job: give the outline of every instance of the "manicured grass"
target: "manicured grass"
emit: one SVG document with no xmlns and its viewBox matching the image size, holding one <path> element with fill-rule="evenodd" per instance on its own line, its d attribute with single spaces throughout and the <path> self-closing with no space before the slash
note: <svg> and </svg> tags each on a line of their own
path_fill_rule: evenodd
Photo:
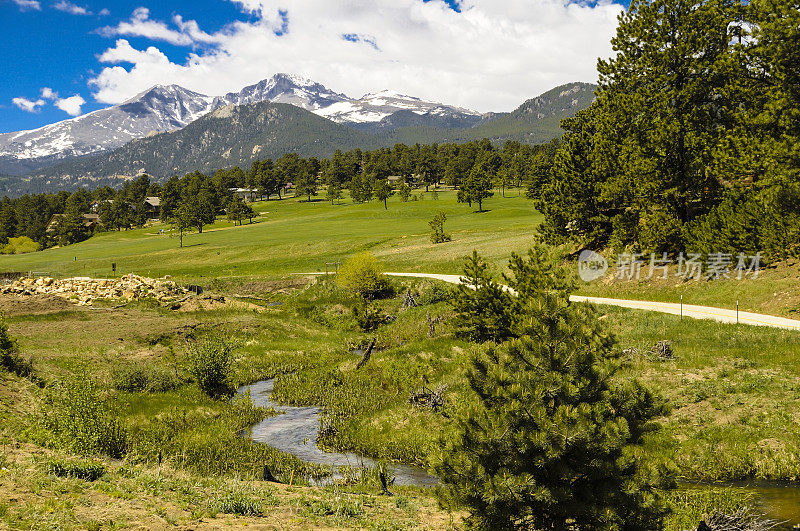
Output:
<svg viewBox="0 0 800 531">
<path fill-rule="evenodd" d="M 440 191 L 438 200 L 431 199 L 432 193 L 425 194 L 425 200 L 402 203 L 397 197 L 390 198 L 388 211 L 381 203 L 354 204 L 346 199 L 336 206 L 324 201 L 308 203 L 294 198 L 254 203 L 260 214 L 257 223 L 234 227 L 225 220 L 204 228 L 203 234 L 192 234 L 184 237 L 184 248 L 178 248 L 178 239 L 171 233 L 157 234 L 162 225 L 127 231 L 100 234 L 80 244 L 35 253 L 0 257 L 0 271 L 39 271 L 59 275 L 110 276 L 112 262 L 116 262 L 118 275 L 130 272 L 152 276 L 170 275 L 185 279 L 269 276 L 324 270 L 326 262 L 337 262 L 359 251 L 368 250 L 376 254 L 389 269 L 451 273 L 461 271 L 463 257 L 478 248 L 492 263 L 504 264 L 511 251 L 523 252 L 532 244 L 536 227 L 541 219 L 529 200 L 507 191 L 508 199 L 497 195 L 485 203 L 486 212 L 476 214 L 467 204 L 457 204 L 454 191 Z M 436 245 L 430 243 L 428 222 L 440 210 L 449 216 L 444 228 L 454 237 L 452 242 Z"/>
</svg>

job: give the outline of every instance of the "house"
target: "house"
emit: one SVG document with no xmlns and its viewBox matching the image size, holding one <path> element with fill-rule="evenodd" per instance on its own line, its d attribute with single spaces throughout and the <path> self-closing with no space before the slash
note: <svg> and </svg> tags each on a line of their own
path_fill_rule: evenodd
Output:
<svg viewBox="0 0 800 531">
<path fill-rule="evenodd" d="M 111 199 L 102 200 L 93 202 L 90 206 L 90 211 L 94 213 L 98 212 L 105 206 L 113 204 L 113 200 Z"/>
<path fill-rule="evenodd" d="M 160 199 L 159 197 L 146 197 L 144 202 L 145 212 L 148 220 L 159 220 L 161 211 Z"/>
<path fill-rule="evenodd" d="M 229 188 L 230 192 L 246 201 L 251 202 L 255 201 L 257 197 L 261 197 L 257 188 Z"/>
<path fill-rule="evenodd" d="M 92 231 L 99 227 L 102 227 L 102 222 L 99 215 L 94 213 L 83 214 L 84 222 L 84 226 L 88 229 Z M 47 224 L 46 231 L 49 232 L 53 232 L 57 229 L 59 221 L 66 215 L 62 214 L 53 214 Z"/>
</svg>

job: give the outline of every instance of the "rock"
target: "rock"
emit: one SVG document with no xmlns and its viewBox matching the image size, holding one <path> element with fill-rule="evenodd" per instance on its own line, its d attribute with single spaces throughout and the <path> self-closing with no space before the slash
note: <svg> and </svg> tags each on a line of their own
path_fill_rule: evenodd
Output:
<svg viewBox="0 0 800 531">
<path fill-rule="evenodd" d="M 35 294 L 54 295 L 73 301 L 81 305 L 91 305 L 94 299 L 103 298 L 123 298 L 129 300 L 152 297 L 160 301 L 169 301 L 185 295 L 187 290 L 170 281 L 165 281 L 136 276 L 131 274 L 119 279 L 103 279 L 77 278 L 60 280 L 49 277 L 27 278 L 21 278 L 10 284 L 0 287 L 0 293 L 13 293 L 28 296 Z"/>
</svg>

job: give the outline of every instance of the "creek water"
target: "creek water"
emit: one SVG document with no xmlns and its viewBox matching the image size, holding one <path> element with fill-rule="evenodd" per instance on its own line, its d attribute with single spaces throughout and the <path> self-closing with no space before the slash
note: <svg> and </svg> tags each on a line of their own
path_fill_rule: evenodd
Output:
<svg viewBox="0 0 800 531">
<path fill-rule="evenodd" d="M 236 392 L 243 396 L 249 395 L 253 404 L 259 407 L 271 407 L 280 414 L 265 419 L 250 428 L 250 436 L 255 442 L 267 444 L 281 451 L 294 455 L 307 462 L 335 467 L 345 466 L 356 467 L 375 467 L 379 465 L 372 459 L 354 453 L 326 452 L 317 447 L 316 440 L 321 412 L 319 407 L 297 407 L 280 405 L 271 400 L 274 383 L 274 378 L 242 387 Z M 754 482 L 750 483 L 702 484 L 681 484 L 682 489 L 712 489 L 722 487 L 735 487 L 752 494 L 757 505 L 755 509 L 770 518 L 786 523 L 785 528 L 800 524 L 800 488 L 793 483 L 771 482 Z M 438 480 L 420 468 L 401 464 L 391 464 L 391 473 L 397 485 L 435 485 Z"/>
<path fill-rule="evenodd" d="M 696 484 L 684 483 L 679 487 L 683 489 L 711 489 L 724 487 L 741 489 L 742 491 L 752 495 L 754 499 L 754 512 L 763 513 L 766 517 L 782 523 L 777 529 L 797 529 L 800 524 L 800 488 L 799 484 L 788 482 L 754 481 L 752 482 L 729 482 L 721 484 Z"/>
<path fill-rule="evenodd" d="M 280 414 L 265 419 L 251 427 L 250 434 L 253 441 L 270 445 L 274 448 L 293 455 L 307 462 L 322 465 L 328 465 L 335 468 L 343 466 L 356 467 L 377 467 L 378 463 L 369 458 L 353 453 L 326 452 L 317 447 L 316 442 L 321 411 L 318 407 L 295 407 L 276 404 L 271 398 L 274 383 L 273 379 L 258 382 L 238 389 L 237 394 L 244 396 L 249 395 L 253 404 L 259 407 L 271 407 Z M 420 468 L 401 464 L 391 464 L 390 474 L 394 479 L 396 485 L 435 485 L 438 480 Z"/>
</svg>

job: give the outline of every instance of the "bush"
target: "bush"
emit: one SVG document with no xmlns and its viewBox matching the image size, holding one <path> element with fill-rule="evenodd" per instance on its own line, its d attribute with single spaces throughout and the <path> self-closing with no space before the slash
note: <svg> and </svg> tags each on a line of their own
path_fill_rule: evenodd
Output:
<svg viewBox="0 0 800 531">
<path fill-rule="evenodd" d="M 120 366 L 115 368 L 112 374 L 113 385 L 117 390 L 129 392 L 138 392 L 155 393 L 168 391 L 178 388 L 182 383 L 176 375 L 165 369 L 160 367 L 151 367 L 140 364 L 133 364 Z"/>
<path fill-rule="evenodd" d="M 417 301 L 419 305 L 429 305 L 450 300 L 452 297 L 452 291 L 440 284 L 434 283 L 421 289 L 419 297 Z"/>
<path fill-rule="evenodd" d="M 382 273 L 380 265 L 375 256 L 368 252 L 363 252 L 348 258 L 339 269 L 336 276 L 336 281 L 339 286 L 357 293 L 366 298 L 375 298 L 380 295 L 386 294 L 391 289 L 386 276 Z"/>
<path fill-rule="evenodd" d="M 21 377 L 29 377 L 33 371 L 32 363 L 28 360 L 23 359 L 19 354 L 17 344 L 8 333 L 8 327 L 4 320 L 0 319 L 0 367 Z"/>
<path fill-rule="evenodd" d="M 9 238 L 8 243 L 0 249 L 1 254 L 20 254 L 38 251 L 42 248 L 37 242 L 26 236 L 19 236 L 21 237 Z"/>
<path fill-rule="evenodd" d="M 212 398 L 218 398 L 222 396 L 231 396 L 234 391 L 231 380 L 232 376 L 231 358 L 233 346 L 227 339 L 217 336 L 213 336 L 191 347 L 188 352 L 189 372 L 194 377 L 202 391 Z"/>
<path fill-rule="evenodd" d="M 101 396 L 95 383 L 85 375 L 68 380 L 58 381 L 47 390 L 42 418 L 44 428 L 53 436 L 44 441 L 80 454 L 104 454 L 114 458 L 121 458 L 127 451 L 127 432 L 121 421 L 116 417 Z"/>
<path fill-rule="evenodd" d="M 105 472 L 105 468 L 103 464 L 95 461 L 85 460 L 77 460 L 55 459 L 48 461 L 46 468 L 47 473 L 60 477 L 65 477 L 81 479 L 88 481 L 94 481 L 103 476 Z"/>
<path fill-rule="evenodd" d="M 381 325 L 387 322 L 387 316 L 378 308 L 371 307 L 364 301 L 361 302 L 353 307 L 352 312 L 360 329 L 365 332 L 374 331 Z"/>
</svg>

